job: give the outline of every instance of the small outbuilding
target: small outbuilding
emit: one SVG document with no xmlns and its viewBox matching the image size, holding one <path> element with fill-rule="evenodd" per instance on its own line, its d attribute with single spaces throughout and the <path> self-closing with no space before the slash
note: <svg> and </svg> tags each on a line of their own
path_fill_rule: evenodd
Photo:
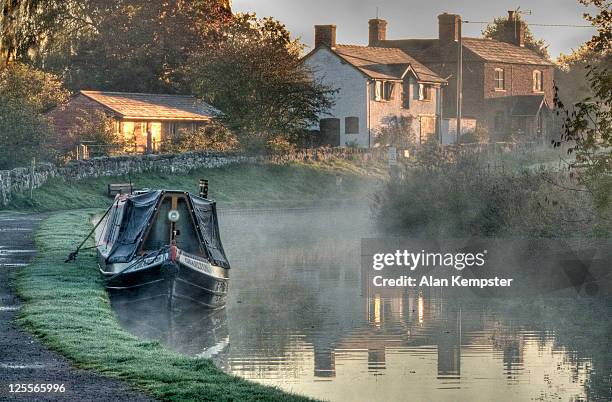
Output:
<svg viewBox="0 0 612 402">
<path fill-rule="evenodd" d="M 78 129 L 83 117 L 92 112 L 101 111 L 114 121 L 114 129 L 119 138 L 123 139 L 129 151 L 135 152 L 152 151 L 157 151 L 165 141 L 169 141 L 182 130 L 195 130 L 202 126 L 210 123 L 220 112 L 213 107 L 193 96 L 187 95 L 155 94 L 115 92 L 91 91 L 82 90 L 65 104 L 58 106 L 47 114 L 57 135 L 68 135 Z"/>
</svg>

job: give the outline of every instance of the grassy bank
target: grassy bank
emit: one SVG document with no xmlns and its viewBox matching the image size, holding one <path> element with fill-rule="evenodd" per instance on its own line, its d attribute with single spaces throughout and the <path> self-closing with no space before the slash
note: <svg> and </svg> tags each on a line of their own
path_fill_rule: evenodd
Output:
<svg viewBox="0 0 612 402">
<path fill-rule="evenodd" d="M 107 207 L 110 201 L 106 194 L 107 183 L 127 183 L 130 179 L 136 188 L 173 189 L 196 192 L 199 178 L 207 178 L 210 182 L 210 197 L 218 201 L 221 207 L 249 207 L 285 205 L 298 206 L 312 205 L 314 201 L 330 202 L 365 196 L 375 182 L 384 174 L 382 170 L 370 167 L 366 169 L 353 162 L 340 159 L 324 162 L 300 163 L 290 163 L 281 165 L 265 164 L 239 164 L 213 169 L 199 169 L 188 173 L 176 174 L 153 172 L 124 176 L 93 178 L 69 181 L 58 179 L 52 179 L 39 189 L 34 190 L 32 198 L 29 193 L 16 194 L 7 209 L 16 210 L 54 211 L 67 209 L 96 208 Z M 342 177 L 342 184 L 337 186 L 337 176 Z"/>
<path fill-rule="evenodd" d="M 58 213 L 44 221 L 36 235 L 36 242 L 39 253 L 33 264 L 19 272 L 15 279 L 16 290 L 24 302 L 18 321 L 24 328 L 38 337 L 49 347 L 72 360 L 78 367 L 95 370 L 107 376 L 127 381 L 139 389 L 161 400 L 178 401 L 196 400 L 203 401 L 296 401 L 307 399 L 287 394 L 275 388 L 262 386 L 224 373 L 215 367 L 211 361 L 186 357 L 165 350 L 159 343 L 142 341 L 121 329 L 115 318 L 97 271 L 95 257 L 92 251 L 82 253 L 75 264 L 63 264 L 66 254 L 88 233 L 90 213 L 82 211 Z"/>
</svg>

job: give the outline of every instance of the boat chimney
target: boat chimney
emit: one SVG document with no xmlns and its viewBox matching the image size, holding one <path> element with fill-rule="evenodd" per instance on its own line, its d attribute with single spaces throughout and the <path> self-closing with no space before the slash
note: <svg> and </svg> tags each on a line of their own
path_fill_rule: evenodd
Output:
<svg viewBox="0 0 612 402">
<path fill-rule="evenodd" d="M 208 198 L 209 181 L 206 179 L 200 179 L 199 182 L 199 196 L 203 198 Z"/>
</svg>

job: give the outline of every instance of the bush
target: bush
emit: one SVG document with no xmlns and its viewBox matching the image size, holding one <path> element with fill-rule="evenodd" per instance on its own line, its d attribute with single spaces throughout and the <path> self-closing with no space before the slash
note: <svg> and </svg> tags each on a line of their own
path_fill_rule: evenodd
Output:
<svg viewBox="0 0 612 402">
<path fill-rule="evenodd" d="M 461 134 L 460 143 L 466 144 L 475 143 L 484 143 L 489 141 L 489 134 L 487 128 L 478 125 L 475 129 L 469 131 Z"/>
<path fill-rule="evenodd" d="M 123 146 L 123 142 L 117 135 L 114 128 L 115 121 L 99 110 L 91 111 L 83 110 L 81 114 L 77 117 L 77 123 L 75 127 L 68 132 L 66 136 L 56 137 L 56 148 L 62 155 L 71 154 L 79 143 L 90 143 L 89 150 L 90 157 L 112 155 L 118 150 L 122 150 Z"/>
<path fill-rule="evenodd" d="M 285 154 L 293 151 L 296 149 L 295 145 L 290 142 L 286 139 L 281 137 L 277 137 L 272 139 L 267 142 L 267 151 L 273 154 Z"/>
<path fill-rule="evenodd" d="M 375 144 L 379 146 L 408 147 L 417 144 L 417 135 L 413 128 L 414 118 L 411 116 L 403 116 L 401 117 L 391 117 L 385 118 L 381 127 L 375 134 Z"/>
<path fill-rule="evenodd" d="M 408 169 L 402 178 L 389 183 L 386 189 L 378 194 L 375 213 L 384 229 L 397 234 L 426 234 L 438 236 L 485 236 L 522 235 L 542 237 L 556 237 L 573 235 L 577 233 L 593 234 L 598 230 L 593 200 L 589 192 L 566 190 L 575 185 L 565 182 L 563 187 L 554 183 L 561 178 L 553 172 L 524 170 L 520 172 L 488 171 L 482 160 L 474 156 L 463 156 L 453 161 L 443 161 L 431 166 L 416 164 Z"/>
<path fill-rule="evenodd" d="M 238 139 L 226 128 L 222 125 L 216 122 L 212 122 L 195 130 L 180 130 L 177 136 L 164 144 L 164 150 L 177 153 L 193 151 L 228 151 L 237 149 L 239 145 Z"/>
</svg>

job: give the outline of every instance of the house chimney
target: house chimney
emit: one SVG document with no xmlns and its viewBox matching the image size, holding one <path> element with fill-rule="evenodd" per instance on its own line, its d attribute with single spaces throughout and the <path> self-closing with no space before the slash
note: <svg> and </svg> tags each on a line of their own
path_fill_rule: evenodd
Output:
<svg viewBox="0 0 612 402">
<path fill-rule="evenodd" d="M 504 26 L 504 33 L 501 40 L 505 42 L 513 44 L 517 46 L 524 47 L 525 45 L 525 35 L 526 25 L 524 21 L 522 21 L 515 11 L 509 9 L 508 14 L 508 18 Z"/>
<path fill-rule="evenodd" d="M 461 17 L 456 14 L 451 14 L 445 13 L 438 16 L 439 24 L 439 41 L 442 43 L 447 43 L 454 42 L 458 41 L 461 34 Z"/>
<path fill-rule="evenodd" d="M 315 25 L 315 49 L 322 45 L 325 45 L 331 48 L 336 47 L 336 25 Z"/>
<path fill-rule="evenodd" d="M 386 37 L 387 21 L 380 19 L 370 19 L 369 22 L 369 46 L 377 46 L 381 41 L 385 41 Z"/>
</svg>

